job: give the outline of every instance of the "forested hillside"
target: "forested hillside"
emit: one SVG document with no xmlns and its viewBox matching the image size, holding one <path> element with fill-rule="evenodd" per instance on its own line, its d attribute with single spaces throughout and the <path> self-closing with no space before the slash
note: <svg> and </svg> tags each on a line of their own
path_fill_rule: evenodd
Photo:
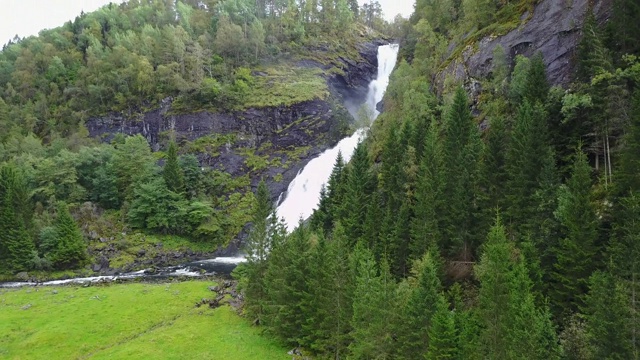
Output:
<svg viewBox="0 0 640 360">
<path fill-rule="evenodd" d="M 77 269 L 94 262 L 94 270 L 131 268 L 133 260 L 143 257 L 146 267 L 153 256 L 165 258 L 168 250 L 211 252 L 235 239 L 249 221 L 254 202 L 251 184 L 268 176 L 271 183 L 281 183 L 289 168 L 295 173 L 309 155 L 329 145 L 349 127 L 349 118 L 331 81 L 347 87 L 367 80 L 376 67 L 362 58 L 362 45 L 380 38 L 389 28 L 376 1 L 359 8 L 357 1 L 278 1 L 228 0 L 192 1 L 134 0 L 118 5 L 113 3 L 89 14 L 82 14 L 59 28 L 41 31 L 38 37 L 16 38 L 3 47 L 0 60 L 0 273 L 14 274 L 26 270 Z M 149 113 L 164 115 L 167 125 L 151 134 L 145 117 Z M 202 113 L 209 127 L 192 136 L 180 133 L 179 125 L 190 129 L 201 126 L 192 120 Z M 232 161 L 234 172 L 220 165 L 223 151 Z M 349 74 L 349 64 L 367 63 L 358 74 Z M 124 124 L 115 124 L 112 119 L 125 119 L 136 131 L 127 131 Z M 175 124 L 179 115 L 192 123 Z M 215 120 L 224 121 L 225 133 Z M 292 133 L 303 141 L 291 142 Z M 280 136 L 281 144 L 269 141 Z M 180 254 L 169 254 L 179 262 Z"/>
<path fill-rule="evenodd" d="M 384 102 L 384 111 L 346 165 L 340 156 L 312 219 L 288 236 L 273 215 L 265 222 L 270 209 L 264 187 L 258 189 L 259 208 L 249 242 L 249 262 L 237 272 L 245 280 L 246 312 L 268 331 L 320 358 L 387 359 L 640 359 L 638 304 L 640 189 L 640 46 L 640 6 L 636 1 L 590 2 L 586 13 L 572 24 L 580 29 L 580 39 L 567 66 L 573 80 L 563 88 L 550 86 L 545 59 L 540 53 L 527 59 L 514 49 L 492 48 L 493 58 L 487 78 L 458 80 L 441 72 L 463 52 L 486 51 L 485 44 L 522 26 L 548 1 L 418 0 L 411 20 L 396 29 L 401 39 L 401 59 L 392 77 Z M 608 16 L 599 23 L 591 10 L 608 6 Z"/>
</svg>

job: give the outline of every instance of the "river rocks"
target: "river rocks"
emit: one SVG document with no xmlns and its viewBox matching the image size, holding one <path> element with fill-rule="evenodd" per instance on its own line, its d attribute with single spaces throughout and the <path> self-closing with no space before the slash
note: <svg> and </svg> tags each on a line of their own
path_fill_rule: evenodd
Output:
<svg viewBox="0 0 640 360">
<path fill-rule="evenodd" d="M 463 51 L 460 57 L 450 62 L 446 69 L 437 75 L 437 82 L 441 90 L 445 79 L 449 75 L 466 83 L 470 80 L 475 79 L 486 78 L 491 74 L 493 61 L 493 51 L 497 45 L 502 46 L 510 62 L 519 54 L 529 57 L 540 51 L 544 56 L 549 80 L 552 85 L 566 86 L 570 81 L 573 74 L 573 60 L 577 46 L 582 36 L 581 31 L 590 3 L 593 3 L 593 8 L 597 18 L 601 23 L 607 21 L 610 16 L 612 7 L 612 0 L 579 0 L 567 1 L 543 0 L 536 5 L 533 14 L 525 13 L 522 18 L 524 24 L 501 37 L 488 36 L 478 42 L 476 47 L 469 47 Z M 449 52 L 454 52 L 455 46 L 451 46 Z"/>
<path fill-rule="evenodd" d="M 16 279 L 22 281 L 28 281 L 30 278 L 28 273 L 26 272 L 21 272 L 15 275 Z"/>
</svg>

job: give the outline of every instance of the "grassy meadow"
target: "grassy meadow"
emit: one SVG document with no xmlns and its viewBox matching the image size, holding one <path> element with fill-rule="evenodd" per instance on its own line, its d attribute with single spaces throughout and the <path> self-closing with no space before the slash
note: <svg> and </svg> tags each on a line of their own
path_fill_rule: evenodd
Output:
<svg viewBox="0 0 640 360">
<path fill-rule="evenodd" d="M 206 289 L 214 283 L 203 281 L 159 284 L 133 283 L 86 287 L 75 286 L 10 289 L 0 289 L 0 359 L 7 359 L 289 359 L 286 348 L 262 333 L 260 329 L 251 326 L 247 320 L 240 317 L 228 305 L 213 310 L 205 306 L 196 309 L 195 303 L 204 298 L 212 298 L 215 294 Z"/>
</svg>

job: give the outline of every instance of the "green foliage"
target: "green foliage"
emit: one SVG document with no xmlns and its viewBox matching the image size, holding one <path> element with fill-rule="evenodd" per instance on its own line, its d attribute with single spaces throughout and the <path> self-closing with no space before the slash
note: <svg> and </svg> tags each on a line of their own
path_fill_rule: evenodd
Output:
<svg viewBox="0 0 640 360">
<path fill-rule="evenodd" d="M 521 255 L 517 257 L 516 248 L 506 238 L 505 228 L 498 219 L 489 234 L 480 263 L 475 270 L 480 282 L 478 313 L 483 326 L 480 335 L 479 351 L 487 356 L 498 359 L 516 359 L 525 357 L 535 359 L 559 359 L 559 352 L 555 333 L 547 309 L 538 310 L 531 292 L 531 284 L 525 262 Z"/>
<path fill-rule="evenodd" d="M 470 256 L 469 251 L 473 243 L 477 243 L 478 239 L 472 230 L 477 216 L 475 209 L 469 205 L 474 203 L 474 190 L 480 180 L 478 163 L 483 145 L 480 139 L 478 128 L 469 112 L 467 95 L 461 87 L 456 92 L 452 103 L 448 109 L 444 119 L 442 144 L 443 150 L 444 178 L 447 180 L 443 195 L 448 201 L 444 204 L 445 210 L 443 218 L 443 229 L 445 233 L 445 238 L 442 245 L 444 250 L 450 254 L 457 254 L 463 258 Z"/>
<path fill-rule="evenodd" d="M 54 225 L 56 238 L 56 243 L 52 250 L 48 256 L 55 267 L 59 269 L 70 269 L 82 266 L 88 259 L 87 250 L 87 246 L 78 226 L 70 214 L 66 203 L 60 202 L 57 206 L 56 218 Z"/>
<path fill-rule="evenodd" d="M 399 323 L 403 324 L 397 335 L 400 344 L 398 354 L 399 358 L 408 359 L 415 359 L 427 353 L 427 349 L 432 349 L 431 339 L 429 337 L 432 325 L 432 319 L 437 309 L 442 296 L 440 293 L 441 287 L 436 261 L 430 253 L 426 253 L 423 258 L 415 263 L 413 270 L 414 274 L 408 281 L 414 281 L 417 283 L 411 289 L 405 304 L 405 308 L 400 310 L 402 319 Z M 432 348 L 435 352 L 436 347 L 443 344 L 439 344 Z M 443 336 L 447 336 L 451 334 L 440 334 Z"/>
<path fill-rule="evenodd" d="M 35 252 L 35 246 L 32 238 L 27 229 L 31 224 L 30 219 L 31 213 L 29 207 L 29 200 L 24 179 L 15 167 L 11 165 L 2 165 L 0 168 L 0 255 L 1 269 L 17 272 L 26 270 L 32 267 L 31 261 Z"/>
<path fill-rule="evenodd" d="M 429 345 L 426 359 L 431 360 L 438 360 L 453 359 L 457 358 L 458 353 L 456 343 L 457 337 L 455 323 L 455 315 L 449 308 L 449 303 L 441 293 L 438 297 L 428 334 L 429 340 Z"/>
<path fill-rule="evenodd" d="M 588 278 L 598 265 L 594 256 L 598 253 L 597 242 L 598 219 L 591 201 L 591 169 L 583 152 L 578 151 L 575 156 L 571 177 L 566 185 L 561 188 L 558 203 L 558 208 L 555 214 L 562 227 L 562 237 L 555 252 L 556 258 L 553 275 L 554 284 L 551 294 L 557 309 L 554 309 L 558 315 L 567 315 L 571 312 L 575 311 L 585 303 L 582 297 L 586 292 Z"/>
<path fill-rule="evenodd" d="M 593 357 L 603 359 L 632 359 L 631 326 L 630 320 L 632 320 L 629 303 L 622 284 L 609 274 L 597 271 L 589 278 L 589 293 L 585 302 L 585 313 L 587 321 L 587 336 L 591 344 Z"/>
<path fill-rule="evenodd" d="M 168 190 L 178 193 L 182 193 L 184 190 L 185 184 L 183 171 L 178 162 L 177 147 L 176 143 L 173 141 L 171 141 L 168 148 L 166 161 L 163 170 L 163 177 L 167 186 Z"/>
<path fill-rule="evenodd" d="M 359 259 L 356 269 L 356 279 L 353 304 L 353 317 L 351 321 L 353 342 L 348 346 L 353 359 L 366 359 L 378 357 L 383 358 L 391 356 L 393 347 L 392 341 L 392 322 L 393 314 L 391 304 L 396 303 L 394 298 L 396 285 L 385 262 L 378 268 L 372 253 L 362 247 L 356 247 L 356 251 L 361 251 L 361 254 L 356 255 Z"/>
</svg>

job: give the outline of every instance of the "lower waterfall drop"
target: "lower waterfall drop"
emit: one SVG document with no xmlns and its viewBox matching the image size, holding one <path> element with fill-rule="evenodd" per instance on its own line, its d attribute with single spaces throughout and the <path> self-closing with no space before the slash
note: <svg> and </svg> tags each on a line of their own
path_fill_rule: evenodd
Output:
<svg viewBox="0 0 640 360">
<path fill-rule="evenodd" d="M 309 162 L 290 184 L 283 202 L 277 207 L 277 214 L 279 218 L 283 218 L 289 232 L 293 231 L 298 224 L 300 218 L 307 219 L 317 207 L 322 186 L 328 181 L 335 161 L 339 152 L 342 153 L 345 162 L 349 161 L 358 143 L 366 134 L 365 129 L 359 129 L 353 135 L 342 140 L 332 149 L 327 150 Z M 400 45 L 392 44 L 378 47 L 378 71 L 377 78 L 371 81 L 364 106 L 367 112 L 373 116 L 373 121 L 380 114 L 375 107 L 382 99 L 389 83 L 389 78 L 395 66 Z"/>
</svg>

